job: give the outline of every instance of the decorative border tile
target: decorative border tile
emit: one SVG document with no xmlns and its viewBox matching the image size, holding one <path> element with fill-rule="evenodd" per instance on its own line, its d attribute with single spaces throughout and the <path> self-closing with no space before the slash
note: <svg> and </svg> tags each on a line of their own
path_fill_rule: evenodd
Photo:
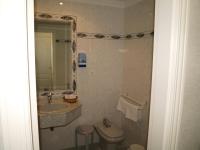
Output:
<svg viewBox="0 0 200 150">
<path fill-rule="evenodd" d="M 54 14 L 50 14 L 45 12 L 37 12 L 33 15 L 35 15 L 35 20 L 40 21 L 49 21 L 58 22 L 56 21 L 62 22 L 66 22 L 64 23 L 69 22 L 73 22 L 75 24 L 74 27 L 75 27 L 74 30 L 75 32 L 76 27 L 76 20 L 77 20 L 75 16 L 67 15 Z"/>
<path fill-rule="evenodd" d="M 123 35 L 119 34 L 115 34 L 97 33 L 92 33 L 82 32 L 78 32 L 77 35 L 78 38 L 93 39 L 97 39 L 114 40 L 124 40 L 137 39 L 154 36 L 154 32 L 152 31 L 144 31 L 146 32 L 131 33 Z M 36 12 L 35 15 L 36 20 L 47 21 L 54 21 L 67 22 L 71 22 L 73 25 L 73 31 L 76 32 L 77 24 L 76 18 L 75 16 L 65 15 L 51 14 L 40 12 Z"/>
<path fill-rule="evenodd" d="M 146 32 L 132 33 L 124 35 L 118 34 L 111 34 L 95 33 L 79 32 L 78 31 L 77 36 L 78 38 L 93 39 L 98 39 L 113 40 L 126 40 L 135 39 L 139 39 L 144 37 L 145 38 L 154 36 L 154 32 L 152 31 L 148 31 Z"/>
</svg>

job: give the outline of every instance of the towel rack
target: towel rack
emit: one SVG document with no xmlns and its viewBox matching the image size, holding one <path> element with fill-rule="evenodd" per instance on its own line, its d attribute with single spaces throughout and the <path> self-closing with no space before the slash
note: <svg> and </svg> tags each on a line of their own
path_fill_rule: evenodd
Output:
<svg viewBox="0 0 200 150">
<path fill-rule="evenodd" d="M 142 110 L 145 104 L 142 104 L 137 101 L 133 98 L 126 95 L 123 95 L 122 93 L 121 97 L 124 97 L 127 101 L 128 102 L 135 105 L 140 106 L 140 107 Z"/>
</svg>

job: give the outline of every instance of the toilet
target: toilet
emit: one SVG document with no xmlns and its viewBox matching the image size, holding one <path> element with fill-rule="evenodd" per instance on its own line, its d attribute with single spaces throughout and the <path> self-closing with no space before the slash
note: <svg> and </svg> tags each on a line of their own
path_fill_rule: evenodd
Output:
<svg viewBox="0 0 200 150">
<path fill-rule="evenodd" d="M 118 127 L 109 121 L 110 120 L 104 119 L 103 122 L 98 123 L 94 125 L 97 132 L 100 138 L 100 144 L 101 150 L 116 150 L 118 145 L 122 142 L 125 138 L 123 130 Z M 130 150 L 144 150 L 146 149 L 142 146 L 137 144 L 133 144 L 127 149 Z"/>
<path fill-rule="evenodd" d="M 104 122 L 100 122 L 95 125 L 95 128 L 100 138 L 100 146 L 102 150 L 116 150 L 116 148 L 118 145 L 119 144 L 123 141 L 125 137 L 124 136 L 124 132 L 119 128 L 112 123 L 110 121 L 108 125 L 107 126 Z"/>
<path fill-rule="evenodd" d="M 143 146 L 136 144 L 134 144 L 130 146 L 128 150 L 145 150 Z"/>
</svg>

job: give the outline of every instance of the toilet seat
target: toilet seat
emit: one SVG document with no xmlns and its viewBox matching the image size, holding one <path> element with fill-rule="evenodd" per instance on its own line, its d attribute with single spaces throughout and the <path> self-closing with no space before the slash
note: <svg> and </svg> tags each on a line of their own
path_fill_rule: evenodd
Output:
<svg viewBox="0 0 200 150">
<path fill-rule="evenodd" d="M 134 144 L 130 146 L 129 150 L 145 150 L 143 146 L 136 144 Z"/>
<path fill-rule="evenodd" d="M 103 138 L 107 141 L 111 143 L 119 142 L 123 140 L 124 138 L 124 132 L 119 128 L 113 124 L 112 123 L 111 127 L 108 127 L 108 128 L 103 125 L 103 123 L 99 123 L 95 125 L 95 127 L 100 136 Z"/>
</svg>

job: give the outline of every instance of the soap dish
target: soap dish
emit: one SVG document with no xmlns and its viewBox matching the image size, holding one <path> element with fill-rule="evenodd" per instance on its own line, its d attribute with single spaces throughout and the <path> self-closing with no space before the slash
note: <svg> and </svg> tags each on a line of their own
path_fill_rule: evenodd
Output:
<svg viewBox="0 0 200 150">
<path fill-rule="evenodd" d="M 73 94 L 68 94 L 70 95 L 67 94 L 63 97 L 64 101 L 65 102 L 72 103 L 76 103 L 77 101 L 78 96 Z"/>
</svg>

